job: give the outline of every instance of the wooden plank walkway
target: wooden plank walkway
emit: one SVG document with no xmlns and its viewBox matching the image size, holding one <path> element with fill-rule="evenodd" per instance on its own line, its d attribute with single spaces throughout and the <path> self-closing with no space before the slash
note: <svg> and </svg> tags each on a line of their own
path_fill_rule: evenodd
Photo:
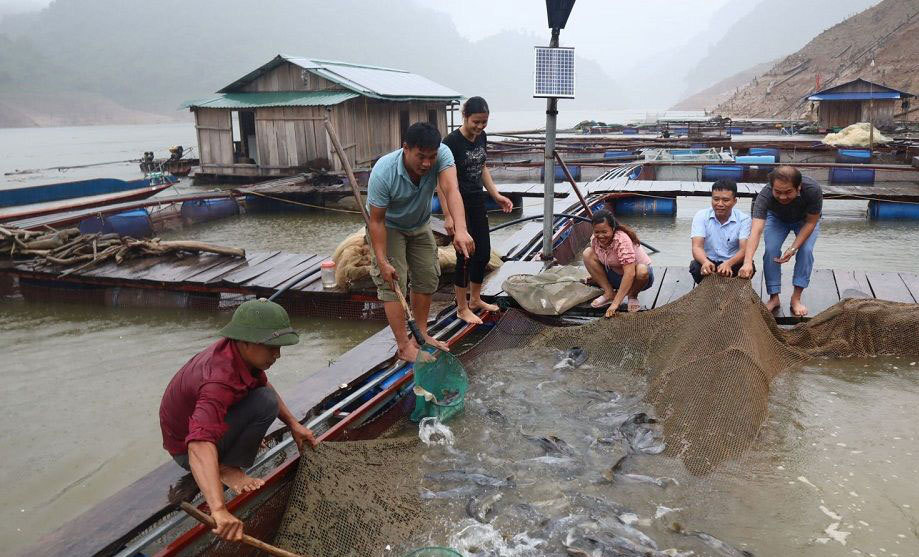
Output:
<svg viewBox="0 0 919 557">
<path fill-rule="evenodd" d="M 305 272 L 308 278 L 290 288 L 289 292 L 324 292 L 341 296 L 348 293 L 335 289 L 310 288 L 320 281 L 320 264 L 328 257 L 316 254 L 300 254 L 273 251 L 269 252 L 248 252 L 244 258 L 212 254 L 199 254 L 179 258 L 173 255 L 130 260 L 120 265 L 109 262 L 94 268 L 62 276 L 59 269 L 31 261 L 15 262 L 3 270 L 25 278 L 51 280 L 64 284 L 75 283 L 146 288 L 156 287 L 163 290 L 268 295 Z"/>
<path fill-rule="evenodd" d="M 580 186 L 585 195 L 590 194 L 620 193 L 624 194 L 649 195 L 664 197 L 699 196 L 710 196 L 712 182 L 684 181 L 629 180 L 624 177 L 604 180 L 597 180 Z M 896 201 L 919 201 L 919 184 L 879 185 L 825 185 L 821 185 L 825 199 L 872 199 Z M 738 183 L 738 197 L 752 197 L 764 188 L 763 183 Z M 559 191 L 570 191 L 570 186 L 564 187 Z M 535 196 L 536 189 L 528 195 Z"/>
<path fill-rule="evenodd" d="M 844 298 L 863 297 L 906 303 L 919 303 L 919 274 L 904 272 L 874 272 L 822 269 L 815 269 L 812 274 L 810 286 L 804 290 L 802 300 L 809 310 L 807 318 L 814 316 Z M 695 286 L 687 266 L 655 266 L 655 284 L 639 294 L 639 300 L 644 309 L 652 309 L 666 305 L 692 290 Z M 536 274 L 542 270 L 544 263 L 529 261 L 512 261 L 504 264 L 499 271 L 487 277 L 483 285 L 482 296 L 490 301 L 497 300 L 510 303 L 511 299 L 503 290 L 501 286 L 508 277 L 517 274 Z M 798 320 L 790 314 L 789 301 L 792 289 L 790 273 L 784 273 L 781 296 L 782 303 L 775 317 L 779 323 L 792 323 Z M 765 303 L 768 298 L 761 273 L 757 271 L 752 280 L 753 287 Z M 579 312 L 598 313 L 586 304 L 578 308 Z"/>
</svg>

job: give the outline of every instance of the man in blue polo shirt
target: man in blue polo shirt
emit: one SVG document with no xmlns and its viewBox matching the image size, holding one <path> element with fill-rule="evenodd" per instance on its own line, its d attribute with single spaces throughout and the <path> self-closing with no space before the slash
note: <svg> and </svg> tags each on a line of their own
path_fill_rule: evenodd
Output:
<svg viewBox="0 0 919 557">
<path fill-rule="evenodd" d="M 728 180 L 719 180 L 712 185 L 711 208 L 698 211 L 694 217 L 691 230 L 692 250 L 693 259 L 688 269 L 697 285 L 705 276 L 715 273 L 727 277 L 731 277 L 738 273 L 744 261 L 746 243 L 751 233 L 751 217 L 735 208 L 737 201 L 737 187 L 735 182 Z"/>
<path fill-rule="evenodd" d="M 370 215 L 369 236 L 373 248 L 371 274 L 398 347 L 398 358 L 414 363 L 420 348 L 407 332 L 405 315 L 392 286 L 397 281 L 403 293 L 411 286 L 411 303 L 413 316 L 426 342 L 444 350 L 448 349 L 446 344 L 431 337 L 426 330 L 432 294 L 438 289 L 440 272 L 437 248 L 429 223 L 434 192 L 440 186 L 454 222 L 454 248 L 468 258 L 474 251 L 474 242 L 466 230 L 465 213 L 458 187 L 454 160 L 450 149 L 442 143 L 439 131 L 428 123 L 414 123 L 405 132 L 403 147 L 380 158 L 373 167 L 369 180 L 367 206 Z"/>
</svg>

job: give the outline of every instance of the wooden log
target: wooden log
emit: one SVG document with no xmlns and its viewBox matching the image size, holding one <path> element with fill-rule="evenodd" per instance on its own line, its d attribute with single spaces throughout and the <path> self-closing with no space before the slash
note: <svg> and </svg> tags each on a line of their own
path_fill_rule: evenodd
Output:
<svg viewBox="0 0 919 557">
<path fill-rule="evenodd" d="M 175 250 L 180 250 L 206 252 L 237 257 L 245 257 L 245 250 L 241 248 L 229 248 L 196 241 L 160 241 L 158 245 Z"/>
</svg>

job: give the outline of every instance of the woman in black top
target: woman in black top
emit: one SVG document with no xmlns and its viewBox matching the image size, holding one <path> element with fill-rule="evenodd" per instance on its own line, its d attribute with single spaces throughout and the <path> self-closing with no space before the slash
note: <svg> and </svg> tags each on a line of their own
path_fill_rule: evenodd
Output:
<svg viewBox="0 0 919 557">
<path fill-rule="evenodd" d="M 468 323 L 482 323 L 476 314 L 478 310 L 497 311 L 499 307 L 484 302 L 480 296 L 486 267 L 491 255 L 488 218 L 486 208 L 486 191 L 506 214 L 513 210 L 513 201 L 499 193 L 485 164 L 487 139 L 484 130 L 488 123 L 489 109 L 483 97 L 470 97 L 462 109 L 463 125 L 449 134 L 443 141 L 451 150 L 455 160 L 458 182 L 465 210 L 467 228 L 475 243 L 475 253 L 467 260 L 461 253 L 457 253 L 457 262 L 454 279 L 458 317 Z M 448 232 L 452 232 L 452 217 L 442 202 Z M 467 302 L 467 287 L 469 298 Z"/>
</svg>

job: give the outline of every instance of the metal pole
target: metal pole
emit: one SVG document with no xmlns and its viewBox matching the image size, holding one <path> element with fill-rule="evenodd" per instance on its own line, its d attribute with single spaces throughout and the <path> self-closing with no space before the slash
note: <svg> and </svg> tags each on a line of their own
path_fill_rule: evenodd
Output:
<svg viewBox="0 0 919 557">
<path fill-rule="evenodd" d="M 555 163 L 554 159 L 556 132 L 557 108 L 557 98 L 551 96 L 547 99 L 546 120 L 546 140 L 544 158 L 544 217 L 542 257 L 543 261 L 551 261 L 553 257 L 553 228 L 554 220 L 552 216 L 554 212 L 554 183 Z M 549 47 L 557 48 L 559 44 L 559 29 L 553 28 Z"/>
</svg>

